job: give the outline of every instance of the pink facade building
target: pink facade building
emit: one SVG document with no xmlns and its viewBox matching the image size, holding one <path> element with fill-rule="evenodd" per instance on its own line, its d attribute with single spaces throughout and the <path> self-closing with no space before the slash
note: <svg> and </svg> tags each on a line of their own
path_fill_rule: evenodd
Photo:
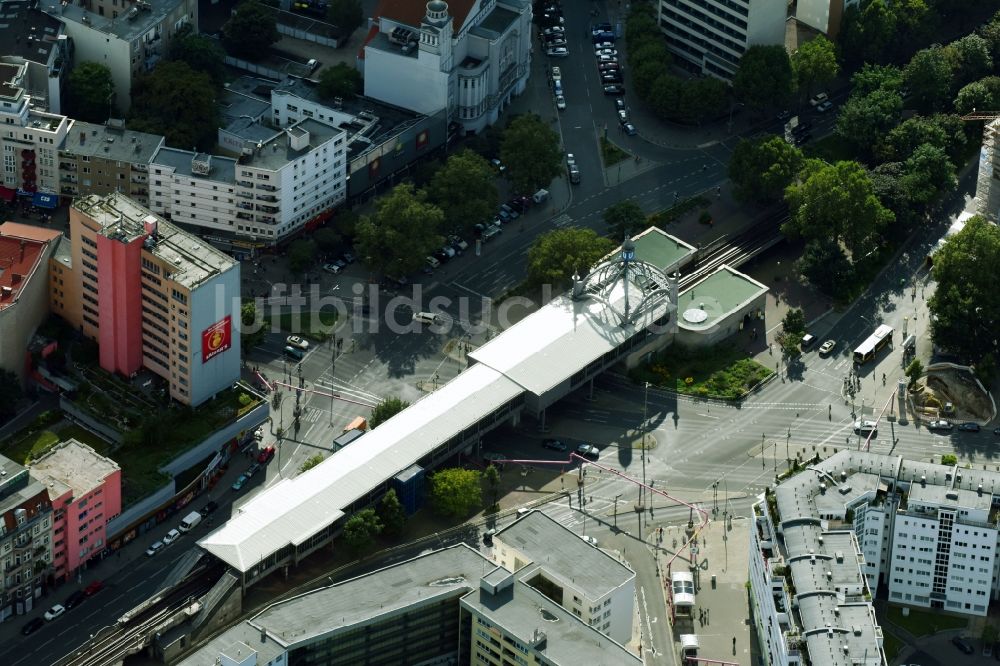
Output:
<svg viewBox="0 0 1000 666">
<path fill-rule="evenodd" d="M 47 487 L 53 509 L 52 544 L 52 559 L 53 573 L 57 580 L 71 577 L 78 568 L 105 548 L 107 540 L 106 524 L 121 512 L 121 471 L 117 463 L 95 452 L 91 447 L 72 439 L 58 445 L 31 465 L 31 475 Z"/>
</svg>

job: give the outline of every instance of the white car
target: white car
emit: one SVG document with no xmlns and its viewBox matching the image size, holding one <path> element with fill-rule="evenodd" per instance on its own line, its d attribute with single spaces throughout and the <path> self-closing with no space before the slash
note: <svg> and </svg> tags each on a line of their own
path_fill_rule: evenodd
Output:
<svg viewBox="0 0 1000 666">
<path fill-rule="evenodd" d="M 877 422 L 868 420 L 860 420 L 855 422 L 853 427 L 855 432 L 860 434 L 877 431 Z"/>
<path fill-rule="evenodd" d="M 152 557 L 159 553 L 165 546 L 162 541 L 156 541 L 145 551 L 146 557 Z"/>
<path fill-rule="evenodd" d="M 580 538 L 593 547 L 598 547 L 598 541 L 592 536 L 584 535 Z"/>
<path fill-rule="evenodd" d="M 561 110 L 565 110 L 566 106 L 566 102 L 564 96 L 560 94 L 555 97 L 557 109 Z"/>
<path fill-rule="evenodd" d="M 938 419 L 928 423 L 927 428 L 935 430 L 951 430 L 953 426 L 948 420 L 942 419 Z"/>
<path fill-rule="evenodd" d="M 618 115 L 621 123 L 623 124 L 628 122 L 628 112 L 624 109 L 618 109 Z"/>
<path fill-rule="evenodd" d="M 426 312 L 416 312 L 413 316 L 413 321 L 428 324 L 437 324 L 441 321 L 440 317 L 432 313 Z"/>
<path fill-rule="evenodd" d="M 568 167 L 571 167 L 575 165 L 575 156 L 571 153 L 567 153 L 566 156 L 566 163 Z"/>
<path fill-rule="evenodd" d="M 828 354 L 835 348 L 836 344 L 836 340 L 827 340 L 819 347 L 819 353 L 822 357 Z"/>
<path fill-rule="evenodd" d="M 328 263 L 323 265 L 323 270 L 335 274 L 339 274 L 342 269 L 337 265 L 332 263 Z"/>
<path fill-rule="evenodd" d="M 548 28 L 543 31 L 543 35 L 554 35 L 558 34 L 560 35 L 565 33 L 565 27 L 561 26 L 553 26 Z"/>
<path fill-rule="evenodd" d="M 164 536 L 163 540 L 162 540 L 165 546 L 171 544 L 181 537 L 181 533 L 176 529 L 172 529 Z"/>
<path fill-rule="evenodd" d="M 613 57 L 619 55 L 616 49 L 605 48 L 600 50 L 596 51 L 596 55 L 601 56 L 611 56 Z"/>
<path fill-rule="evenodd" d="M 56 604 L 44 613 L 44 619 L 47 621 L 51 621 L 55 619 L 64 614 L 66 610 L 64 606 Z"/>
<path fill-rule="evenodd" d="M 547 55 L 551 57 L 568 57 L 568 52 L 567 48 L 563 47 L 555 47 L 547 50 Z"/>
<path fill-rule="evenodd" d="M 297 348 L 303 350 L 307 350 L 309 347 L 309 343 L 304 339 L 298 336 L 288 336 L 286 339 L 286 344 Z"/>
</svg>

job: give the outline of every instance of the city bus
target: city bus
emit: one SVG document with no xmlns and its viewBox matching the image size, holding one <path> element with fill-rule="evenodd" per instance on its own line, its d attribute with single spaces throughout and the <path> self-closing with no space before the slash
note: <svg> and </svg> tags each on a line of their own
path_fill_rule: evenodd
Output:
<svg viewBox="0 0 1000 666">
<path fill-rule="evenodd" d="M 877 327 L 874 333 L 855 349 L 854 354 L 854 362 L 859 365 L 863 364 L 873 359 L 880 350 L 892 341 L 893 328 L 884 324 Z"/>
</svg>

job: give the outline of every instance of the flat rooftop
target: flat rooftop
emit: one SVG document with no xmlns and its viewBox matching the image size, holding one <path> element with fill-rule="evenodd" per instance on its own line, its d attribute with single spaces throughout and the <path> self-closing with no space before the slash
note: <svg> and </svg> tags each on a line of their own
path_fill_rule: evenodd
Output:
<svg viewBox="0 0 1000 666">
<path fill-rule="evenodd" d="M 931 484 L 923 485 L 917 483 L 911 485 L 908 497 L 908 504 L 911 508 L 915 503 L 945 508 L 956 508 L 960 507 L 989 513 L 994 499 L 991 494 L 985 492 L 981 494 L 975 491 L 953 488 L 948 486 Z"/>
<path fill-rule="evenodd" d="M 6 0 L 0 4 L 0 42 L 4 45 L 2 55 L 19 57 L 32 62 L 47 64 L 60 32 L 61 22 L 36 8 L 37 4 L 22 0 Z"/>
<path fill-rule="evenodd" d="M 572 578 L 574 586 L 584 590 L 594 598 L 601 597 L 635 578 L 635 572 L 600 549 L 592 547 L 575 533 L 555 521 L 542 512 L 535 510 L 494 534 L 494 540 L 506 544 L 525 554 L 535 564 L 539 565 L 553 578 Z"/>
<path fill-rule="evenodd" d="M 19 76 L 25 66 L 5 63 L 0 63 L 0 97 L 13 100 L 21 96 L 24 92 L 21 86 L 18 82 Z"/>
<path fill-rule="evenodd" d="M 275 171 L 312 150 L 333 139 L 344 131 L 326 122 L 310 118 L 306 118 L 286 128 L 283 132 L 279 131 L 269 142 L 265 142 L 261 149 L 257 151 L 252 155 L 240 160 L 239 164 Z M 298 136 L 308 133 L 308 142 L 303 149 L 293 150 L 289 136 Z"/>
<path fill-rule="evenodd" d="M 80 155 L 118 161 L 147 165 L 164 142 L 164 136 L 122 129 L 75 120 L 70 127 L 60 151 Z"/>
<path fill-rule="evenodd" d="M 561 665 L 624 664 L 643 664 L 641 659 L 606 635 L 587 625 L 569 611 L 520 580 L 516 580 L 512 587 L 492 594 L 480 588 L 463 597 L 461 604 L 486 618 L 490 623 L 500 626 L 508 633 L 522 640 L 530 640 L 536 630 L 544 632 L 546 640 L 535 647 L 529 647 L 529 651 L 536 651 L 552 663 Z"/>
<path fill-rule="evenodd" d="M 161 218 L 124 195 L 115 193 L 105 196 L 93 195 L 77 198 L 72 206 L 92 218 L 102 226 L 102 233 L 113 238 L 119 236 L 129 241 L 147 234 L 144 221 L 151 218 L 156 221 L 158 239 L 155 245 L 147 246 L 147 250 L 174 268 L 171 280 L 189 289 L 194 289 L 207 280 L 223 272 L 237 268 L 239 263 L 227 255 L 195 236 L 191 235 Z"/>
<path fill-rule="evenodd" d="M 108 18 L 72 2 L 65 5 L 41 3 L 41 9 L 51 12 L 54 17 L 85 26 L 91 29 L 129 41 L 135 40 L 161 21 L 186 0 L 147 0 L 143 5 L 147 8 L 139 8 L 138 2 L 130 5 L 140 10 L 130 18 L 128 9 L 124 9 L 116 18 Z"/>
<path fill-rule="evenodd" d="M 36 270 L 48 244 L 61 236 L 60 232 L 32 225 L 10 222 L 0 224 L 0 312 L 17 302 L 22 291 L 32 279 L 47 279 L 47 266 L 42 274 L 36 276 Z"/>
<path fill-rule="evenodd" d="M 489 39 L 501 36 L 505 30 L 519 18 L 520 14 L 500 6 L 495 6 L 485 18 L 478 24 L 470 30 L 470 34 L 475 34 Z"/>
<path fill-rule="evenodd" d="M 426 554 L 345 582 L 299 596 L 268 608 L 250 620 L 251 625 L 265 629 L 281 643 L 292 645 L 312 640 L 371 621 L 379 616 L 396 613 L 418 604 L 435 603 L 443 597 L 461 596 L 478 587 L 480 578 L 497 567 L 477 552 L 464 544 Z"/>
<path fill-rule="evenodd" d="M 715 272 L 680 293 L 678 300 L 678 322 L 680 327 L 691 330 L 701 330 L 710 328 L 730 314 L 755 298 L 768 291 L 766 286 L 724 264 Z"/>
<path fill-rule="evenodd" d="M 198 152 L 162 146 L 156 152 L 150 161 L 154 165 L 161 165 L 173 168 L 175 174 L 190 177 L 205 178 L 215 181 L 229 183 L 235 183 L 235 173 L 237 160 L 227 157 L 213 155 L 209 156 Z M 194 174 L 192 170 L 192 161 L 196 158 L 203 158 L 210 157 L 210 169 L 208 175 Z"/>
<path fill-rule="evenodd" d="M 669 273 L 680 269 L 692 260 L 697 251 L 695 247 L 666 233 L 657 227 L 652 227 L 631 238 L 635 247 L 635 258 L 653 265 L 663 271 Z M 621 255 L 621 245 L 603 259 L 607 260 Z"/>
<path fill-rule="evenodd" d="M 75 497 L 81 496 L 102 485 L 107 477 L 120 470 L 119 464 L 99 454 L 92 448 L 74 439 L 70 439 L 56 446 L 40 458 L 32 463 L 31 469 L 34 474 L 52 478 L 65 484 L 72 490 Z"/>
</svg>

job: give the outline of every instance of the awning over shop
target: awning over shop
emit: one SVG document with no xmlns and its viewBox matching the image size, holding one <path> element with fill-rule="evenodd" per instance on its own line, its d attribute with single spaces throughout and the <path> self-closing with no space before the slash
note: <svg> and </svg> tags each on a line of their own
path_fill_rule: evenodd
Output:
<svg viewBox="0 0 1000 666">
<path fill-rule="evenodd" d="M 0 186 L 0 199 L 10 202 L 13 202 L 16 196 L 16 190 L 2 186 Z"/>
<path fill-rule="evenodd" d="M 33 205 L 42 208 L 55 209 L 58 205 L 58 195 L 49 193 L 36 192 L 33 197 Z"/>
</svg>

